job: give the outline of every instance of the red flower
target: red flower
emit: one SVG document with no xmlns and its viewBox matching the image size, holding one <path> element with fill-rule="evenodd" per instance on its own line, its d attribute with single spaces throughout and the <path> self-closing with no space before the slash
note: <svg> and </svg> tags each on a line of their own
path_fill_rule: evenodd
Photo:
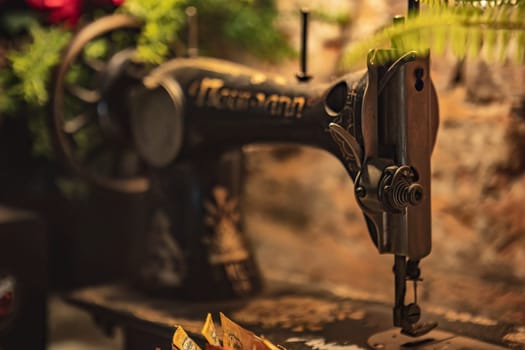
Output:
<svg viewBox="0 0 525 350">
<path fill-rule="evenodd" d="M 46 11 L 49 13 L 48 20 L 52 23 L 64 22 L 67 26 L 75 26 L 82 13 L 82 11 L 84 4 L 84 0 L 25 0 L 29 5 L 39 10 Z M 87 1 L 95 3 L 98 5 L 110 5 L 117 6 L 122 4 L 125 0 L 95 0 Z"/>
<path fill-rule="evenodd" d="M 25 0 L 29 5 L 39 10 L 47 11 L 49 14 L 48 20 L 52 23 L 63 22 L 67 25 L 71 26 L 75 26 L 82 12 L 83 0 Z"/>
<path fill-rule="evenodd" d="M 91 0 L 95 3 L 99 5 L 111 5 L 118 6 L 122 4 L 126 0 Z"/>
</svg>

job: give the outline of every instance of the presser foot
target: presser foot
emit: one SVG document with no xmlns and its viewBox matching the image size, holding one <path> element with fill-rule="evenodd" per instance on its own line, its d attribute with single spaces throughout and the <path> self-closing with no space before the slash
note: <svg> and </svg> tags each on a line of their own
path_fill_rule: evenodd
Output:
<svg viewBox="0 0 525 350">
<path fill-rule="evenodd" d="M 437 327 L 438 323 L 433 321 L 429 322 L 425 322 L 419 321 L 421 322 L 414 323 L 401 328 L 401 333 L 408 336 L 413 337 L 420 337 L 428 333 Z"/>
<path fill-rule="evenodd" d="M 419 337 L 428 333 L 438 326 L 437 322 L 426 322 L 420 321 L 421 314 L 421 310 L 417 302 L 417 283 L 423 280 L 420 277 L 421 273 L 418 260 L 407 260 L 402 256 L 396 255 L 394 264 L 395 282 L 395 304 L 393 312 L 394 320 L 394 326 L 401 327 L 401 333 L 410 337 Z M 413 287 L 414 301 L 405 306 L 406 286 L 407 280 L 413 282 Z"/>
</svg>

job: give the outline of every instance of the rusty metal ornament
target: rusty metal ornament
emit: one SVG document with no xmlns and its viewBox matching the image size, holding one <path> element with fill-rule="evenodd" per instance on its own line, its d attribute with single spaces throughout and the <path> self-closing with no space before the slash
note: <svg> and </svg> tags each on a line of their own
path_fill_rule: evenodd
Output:
<svg viewBox="0 0 525 350">
<path fill-rule="evenodd" d="M 204 242 L 209 246 L 209 259 L 211 264 L 221 264 L 248 259 L 249 253 L 238 226 L 241 217 L 238 206 L 240 199 L 233 197 L 232 199 L 226 188 L 221 186 L 216 186 L 213 190 L 214 203 L 208 200 L 204 201 L 204 208 L 206 211 L 206 216 L 205 223 L 213 229 L 213 236 Z"/>
<path fill-rule="evenodd" d="M 206 214 L 205 219 L 205 223 L 211 230 L 211 234 L 203 238 L 203 242 L 208 251 L 208 259 L 211 267 L 217 269 L 222 267 L 227 280 L 231 282 L 231 287 L 234 294 L 238 296 L 246 296 L 257 292 L 256 287 L 260 282 L 256 280 L 260 277 L 252 271 L 255 270 L 250 267 L 250 261 L 252 254 L 242 231 L 241 215 L 239 207 L 239 198 L 231 195 L 226 187 L 222 186 L 216 186 L 212 189 L 213 197 L 213 201 L 205 200 L 203 204 Z"/>
<path fill-rule="evenodd" d="M 129 48 L 117 52 L 109 58 L 107 62 L 100 60 L 87 60 L 83 55 L 84 49 L 96 40 L 103 37 L 111 38 L 111 34 L 120 30 L 138 30 L 141 26 L 141 22 L 127 15 L 117 14 L 102 18 L 86 26 L 76 34 L 64 52 L 62 60 L 55 73 L 53 83 L 51 109 L 51 133 L 56 149 L 67 165 L 77 174 L 89 182 L 106 189 L 130 193 L 140 193 L 146 191 L 150 185 L 148 178 L 137 173 L 140 166 L 136 165 L 140 162 L 127 145 L 122 134 L 123 130 L 117 130 L 118 125 L 110 120 L 106 114 L 107 108 L 108 90 L 111 90 L 110 80 L 119 74 L 119 69 L 133 56 L 133 50 Z M 83 158 L 76 149 L 75 135 L 82 130 L 96 123 L 102 132 L 103 144 L 98 148 L 113 152 L 113 162 L 127 163 L 132 170 L 124 176 L 104 175 L 89 166 L 89 160 L 87 155 Z M 78 63 L 94 72 L 93 77 L 97 78 L 96 87 L 92 89 L 67 83 L 67 76 Z M 72 118 L 66 118 L 66 106 L 69 98 L 73 98 L 87 108 Z"/>
</svg>

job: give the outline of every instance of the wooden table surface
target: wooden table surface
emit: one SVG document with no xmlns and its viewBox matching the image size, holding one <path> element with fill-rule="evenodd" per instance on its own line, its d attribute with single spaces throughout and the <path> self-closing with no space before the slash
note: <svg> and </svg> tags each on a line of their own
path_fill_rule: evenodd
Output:
<svg viewBox="0 0 525 350">
<path fill-rule="evenodd" d="M 66 297 L 69 302 L 91 313 L 102 327 L 119 326 L 125 328 L 126 350 L 145 349 L 170 349 L 171 336 L 175 325 L 180 325 L 199 342 L 204 343 L 199 333 L 207 313 L 211 311 L 217 325 L 219 311 L 253 331 L 290 350 L 301 349 L 332 350 L 342 346 L 347 350 L 367 349 L 367 340 L 372 335 L 391 328 L 391 306 L 370 300 L 341 298 L 329 292 L 304 286 L 275 283 L 259 296 L 241 300 L 210 302 L 192 302 L 154 298 L 145 295 L 132 288 L 122 285 L 109 285 L 89 288 L 77 291 Z M 425 342 L 420 346 L 410 345 L 414 349 L 474 349 L 479 350 L 502 349 L 493 345 L 479 343 L 473 339 L 513 349 L 525 348 L 524 343 L 520 343 L 520 333 L 523 337 L 523 326 L 493 322 L 487 319 L 427 312 L 423 309 L 425 319 L 439 321 L 439 331 L 454 332 L 453 344 L 442 347 Z M 385 349 L 400 349 L 386 344 Z M 432 337 L 439 338 L 439 334 Z"/>
</svg>

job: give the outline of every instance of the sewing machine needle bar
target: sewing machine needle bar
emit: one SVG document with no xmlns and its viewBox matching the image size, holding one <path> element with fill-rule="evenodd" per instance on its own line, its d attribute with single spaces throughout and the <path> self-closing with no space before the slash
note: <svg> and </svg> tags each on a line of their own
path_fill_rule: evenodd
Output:
<svg viewBox="0 0 525 350">
<path fill-rule="evenodd" d="M 406 289 L 406 257 L 399 255 L 395 255 L 394 260 L 394 266 L 395 288 L 395 292 L 394 319 L 394 326 L 404 327 L 404 322 L 403 311 L 405 299 Z"/>
</svg>

